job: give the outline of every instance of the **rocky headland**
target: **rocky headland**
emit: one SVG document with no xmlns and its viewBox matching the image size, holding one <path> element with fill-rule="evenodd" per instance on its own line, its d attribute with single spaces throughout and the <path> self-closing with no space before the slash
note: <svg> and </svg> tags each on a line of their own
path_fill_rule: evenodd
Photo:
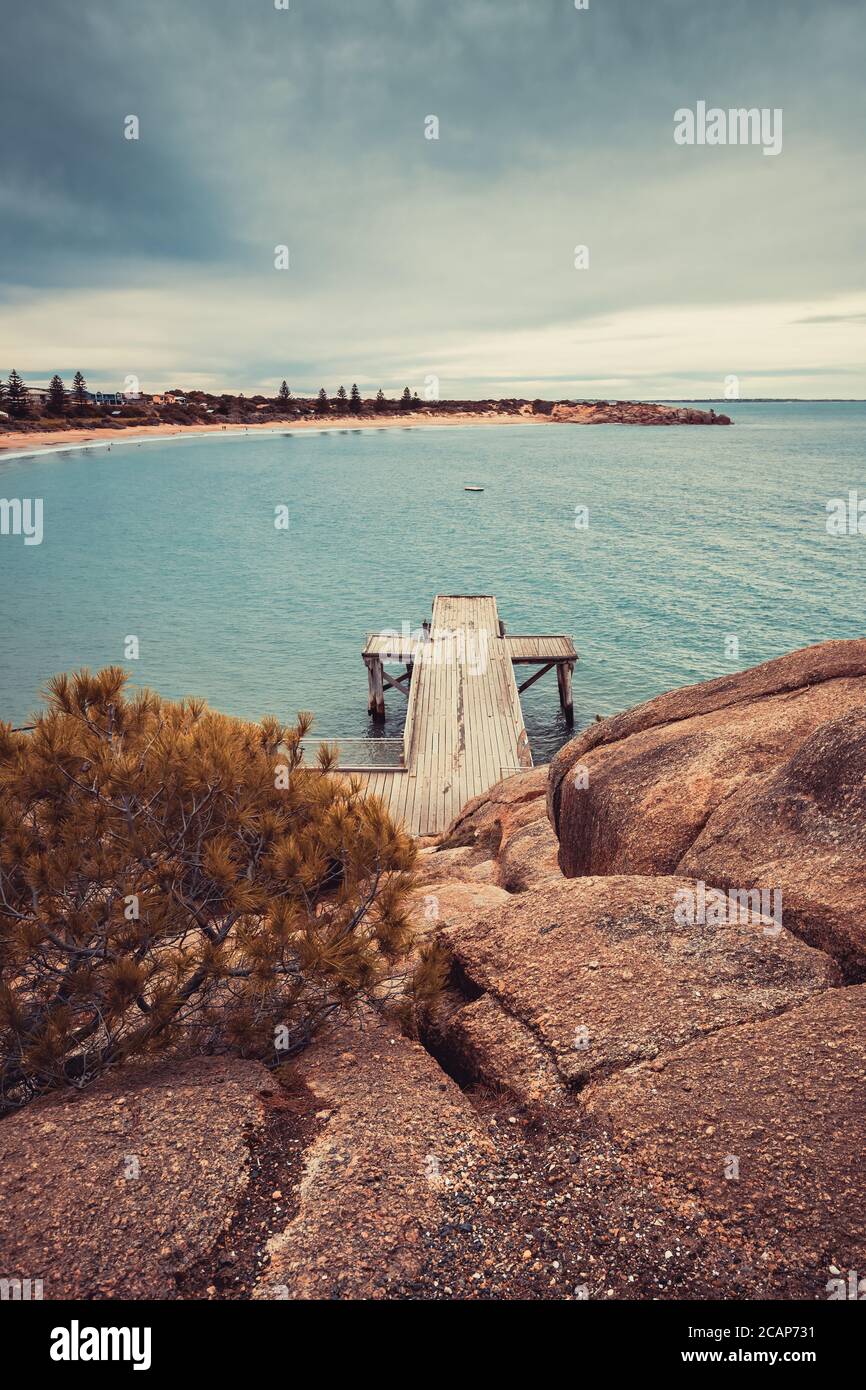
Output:
<svg viewBox="0 0 866 1390">
<path fill-rule="evenodd" d="M 0 1237 L 6 1273 L 45 1279 L 45 1297 L 489 1299 L 824 1299 L 839 1274 L 866 1268 L 866 1107 L 866 641 L 826 642 L 735 675 L 666 694 L 582 731 L 547 767 L 517 773 L 465 808 L 444 835 L 420 849 L 413 909 L 421 936 L 439 941 L 448 980 L 436 1003 L 409 1027 L 386 1015 L 348 1019 L 276 1074 L 253 1062 L 204 1057 L 122 1070 L 85 1092 L 40 1101 L 0 1123 Z"/>
<path fill-rule="evenodd" d="M 716 413 L 714 409 L 706 411 L 686 406 L 677 406 L 658 403 L 616 401 L 612 403 L 604 402 L 594 402 L 578 404 L 554 404 L 549 417 L 553 422 L 581 424 L 674 425 L 729 425 L 733 422 L 727 414 Z"/>
</svg>

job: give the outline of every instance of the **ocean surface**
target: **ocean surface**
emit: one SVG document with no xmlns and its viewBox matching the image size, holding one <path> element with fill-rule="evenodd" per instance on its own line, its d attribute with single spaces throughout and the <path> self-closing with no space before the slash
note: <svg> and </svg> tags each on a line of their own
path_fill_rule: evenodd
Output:
<svg viewBox="0 0 866 1390">
<path fill-rule="evenodd" d="M 0 497 L 43 499 L 44 539 L 40 546 L 0 534 L 0 719 L 26 723 L 46 679 L 61 670 L 119 664 L 166 697 L 201 696 L 218 709 L 254 719 L 269 712 L 288 722 L 300 708 L 313 711 L 319 736 L 373 737 L 361 651 L 367 630 L 419 628 L 437 592 L 494 593 L 509 632 L 568 632 L 581 654 L 574 678 L 576 727 L 669 689 L 740 669 L 809 643 L 865 634 L 866 535 L 828 535 L 827 499 L 866 493 L 866 403 L 732 403 L 733 428 L 581 426 L 448 427 L 160 439 L 12 458 L 0 456 Z M 534 760 L 543 763 L 567 737 L 552 671 L 522 697 Z M 400 735 L 405 711 L 403 696 L 388 690 L 385 735 Z M 123 659 L 128 636 L 139 638 L 139 660 Z M 289 529 L 275 528 L 275 507 L 288 506 Z"/>
</svg>

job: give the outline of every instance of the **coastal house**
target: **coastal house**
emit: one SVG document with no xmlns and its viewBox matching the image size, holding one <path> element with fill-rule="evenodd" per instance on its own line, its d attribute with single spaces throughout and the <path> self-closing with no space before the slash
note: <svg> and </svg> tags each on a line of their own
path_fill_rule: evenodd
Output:
<svg viewBox="0 0 866 1390">
<path fill-rule="evenodd" d="M 123 406 L 128 398 L 124 392 L 118 391 L 113 391 L 104 392 L 100 390 L 93 391 L 87 390 L 85 394 L 85 400 L 88 404 L 118 406 Z M 28 397 L 34 401 L 43 404 L 47 402 L 51 389 L 47 386 L 39 386 L 27 385 L 25 389 Z M 67 386 L 67 394 L 71 396 L 72 392 Z"/>
</svg>

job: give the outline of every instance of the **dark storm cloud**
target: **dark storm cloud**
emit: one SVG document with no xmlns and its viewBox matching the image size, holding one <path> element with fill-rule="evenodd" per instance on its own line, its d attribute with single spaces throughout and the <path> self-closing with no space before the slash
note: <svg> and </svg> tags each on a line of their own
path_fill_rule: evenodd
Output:
<svg viewBox="0 0 866 1390">
<path fill-rule="evenodd" d="M 15 138 L 3 141 L 0 193 L 0 247 L 5 282 L 39 286 L 70 282 L 93 284 L 135 272 L 137 258 L 195 260 L 224 248 L 219 210 L 183 137 L 184 114 L 174 91 L 176 54 L 161 62 L 159 48 L 172 40 L 158 7 L 94 3 L 73 5 L 48 2 L 5 13 L 0 50 L 0 98 L 3 130 Z M 123 139 L 124 118 L 137 113 L 142 120 L 142 138 L 136 142 Z"/>
</svg>

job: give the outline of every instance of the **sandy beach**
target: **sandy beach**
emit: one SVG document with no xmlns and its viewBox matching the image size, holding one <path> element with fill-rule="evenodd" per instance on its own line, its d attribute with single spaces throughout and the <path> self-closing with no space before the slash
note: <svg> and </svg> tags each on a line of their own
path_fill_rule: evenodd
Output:
<svg viewBox="0 0 866 1390">
<path fill-rule="evenodd" d="M 398 417 L 360 418 L 354 416 L 304 419 L 290 418 L 246 425 L 197 423 L 186 426 L 166 423 L 148 426 L 115 428 L 76 428 L 54 431 L 0 431 L 0 451 L 31 454 L 46 450 L 138 442 L 149 438 L 186 436 L 192 437 L 226 433 L 249 434 L 260 432 L 307 432 L 396 429 L 435 426 L 494 425 L 519 425 L 548 423 L 548 417 L 540 415 L 503 414 L 495 412 L 447 413 L 408 412 Z"/>
</svg>

